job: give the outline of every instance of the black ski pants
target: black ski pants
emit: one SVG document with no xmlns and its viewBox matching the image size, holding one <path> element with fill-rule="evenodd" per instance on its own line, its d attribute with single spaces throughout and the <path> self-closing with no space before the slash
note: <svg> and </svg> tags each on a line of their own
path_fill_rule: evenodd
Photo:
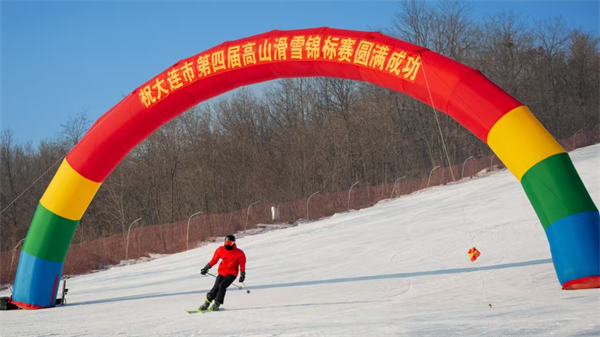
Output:
<svg viewBox="0 0 600 337">
<path fill-rule="evenodd" d="M 206 296 L 209 301 L 215 300 L 221 304 L 223 304 L 225 295 L 227 288 L 232 284 L 236 277 L 235 275 L 230 274 L 225 276 L 219 274 L 216 279 L 213 287 L 210 291 Z"/>
</svg>

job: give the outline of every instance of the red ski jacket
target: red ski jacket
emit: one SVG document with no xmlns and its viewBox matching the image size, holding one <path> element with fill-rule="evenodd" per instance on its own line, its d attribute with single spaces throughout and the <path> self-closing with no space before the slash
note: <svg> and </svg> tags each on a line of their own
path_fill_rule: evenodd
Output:
<svg viewBox="0 0 600 337">
<path fill-rule="evenodd" d="M 237 277 L 238 273 L 238 266 L 241 271 L 245 271 L 246 257 L 243 251 L 239 249 L 235 245 L 232 250 L 227 250 L 223 245 L 216 250 L 212 259 L 208 264 L 212 267 L 217 263 L 219 259 L 223 259 L 218 268 L 218 274 L 225 276 L 230 274 Z"/>
</svg>

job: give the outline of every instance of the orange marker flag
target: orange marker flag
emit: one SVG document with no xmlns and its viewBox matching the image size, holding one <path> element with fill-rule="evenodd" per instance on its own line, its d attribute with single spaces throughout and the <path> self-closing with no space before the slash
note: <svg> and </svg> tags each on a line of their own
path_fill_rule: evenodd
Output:
<svg viewBox="0 0 600 337">
<path fill-rule="evenodd" d="M 480 256 L 480 252 L 474 247 L 472 247 L 468 252 L 468 253 L 470 257 L 471 262 L 473 262 Z"/>
</svg>

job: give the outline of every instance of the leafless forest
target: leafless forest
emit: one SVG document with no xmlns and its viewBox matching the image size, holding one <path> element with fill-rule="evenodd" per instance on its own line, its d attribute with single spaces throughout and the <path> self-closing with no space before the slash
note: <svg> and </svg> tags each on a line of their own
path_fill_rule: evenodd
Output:
<svg viewBox="0 0 600 337">
<path fill-rule="evenodd" d="M 449 117 L 438 112 L 439 128 L 433 109 L 409 97 L 366 83 L 327 78 L 277 80 L 260 92 L 245 88 L 196 106 L 161 128 L 135 148 L 105 181 L 84 216 L 72 244 L 118 236 L 120 241 L 132 221 L 141 217 L 140 227 L 186 222 L 191 214 L 202 210 L 211 226 L 226 226 L 230 229 L 243 228 L 247 206 L 260 200 L 255 209 L 266 213 L 267 207 L 303 200 L 293 214 L 297 218 L 306 217 L 304 205 L 310 195 L 318 190 L 331 196 L 342 193 L 338 207 L 346 208 L 345 193 L 356 182 L 364 189 L 388 186 L 380 194 L 390 196 L 390 187 L 399 177 L 406 176 L 406 180 L 426 179 L 432 168 L 455 166 L 460 177 L 460 166 L 468 157 L 489 158 L 493 153 L 485 144 Z M 437 6 L 427 2 L 405 1 L 392 17 L 383 33 L 423 46 L 479 70 L 491 80 L 526 105 L 557 139 L 571 139 L 561 144 L 569 151 L 577 142 L 598 142 L 600 65 L 599 40 L 593 33 L 575 29 L 559 17 L 537 22 L 509 11 L 475 21 L 467 3 L 450 1 Z M 11 129 L 1 133 L 0 208 L 5 210 L 0 217 L 0 251 L 10 251 L 25 237 L 38 202 L 58 167 L 54 166 L 83 135 L 93 122 L 81 111 L 62 126 L 62 133 L 35 146 L 30 143 L 16 143 Z M 328 200 L 318 196 L 312 199 L 322 207 Z M 9 204 L 32 184 L 31 188 L 7 209 Z M 448 159 L 443 148 L 443 141 L 448 152 Z M 179 250 L 186 247 L 180 240 Z M 253 225 L 261 218 L 255 215 Z"/>
</svg>

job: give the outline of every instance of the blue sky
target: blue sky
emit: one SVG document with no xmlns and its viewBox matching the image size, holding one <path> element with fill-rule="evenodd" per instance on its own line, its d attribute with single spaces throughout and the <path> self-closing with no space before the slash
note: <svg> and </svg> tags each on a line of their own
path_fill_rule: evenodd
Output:
<svg viewBox="0 0 600 337">
<path fill-rule="evenodd" d="M 66 120 L 85 110 L 91 121 L 95 120 L 138 86 L 181 59 L 193 55 L 228 40 L 233 40 L 275 29 L 283 30 L 324 26 L 355 30 L 387 29 L 393 14 L 400 8 L 397 1 L 340 1 L 328 2 L 306 1 L 302 2 L 280 1 L 255 2 L 195 1 L 171 2 L 145 1 L 107 1 L 103 2 L 73 1 L 57 2 L 1 1 L 0 6 L 0 128 L 13 130 L 16 140 L 20 142 L 32 141 L 36 145 L 41 140 L 57 136 Z M 539 19 L 562 15 L 573 28 L 581 28 L 600 36 L 600 6 L 598 1 L 472 1 L 471 5 L 476 19 L 505 10 L 513 9 L 524 18 Z"/>
</svg>

